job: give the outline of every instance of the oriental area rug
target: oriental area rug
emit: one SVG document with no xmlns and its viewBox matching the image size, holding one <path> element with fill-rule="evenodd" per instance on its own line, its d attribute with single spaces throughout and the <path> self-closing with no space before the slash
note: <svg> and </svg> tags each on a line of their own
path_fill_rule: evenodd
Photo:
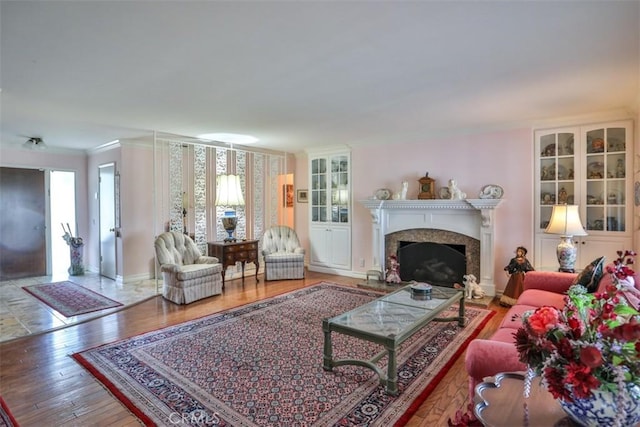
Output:
<svg viewBox="0 0 640 427">
<path fill-rule="evenodd" d="M 78 353 L 72 356 L 97 378 L 145 424 L 169 426 L 179 423 L 198 425 L 239 426 L 304 426 L 355 425 L 384 426 L 405 424 L 494 312 L 474 307 L 466 309 L 466 327 L 459 327 L 457 322 L 431 323 L 403 344 L 398 353 L 398 370 L 399 396 L 388 396 L 373 370 L 358 366 L 340 366 L 329 372 L 323 370 L 323 342 L 322 319 L 335 316 L 379 297 L 381 293 L 324 282 L 313 286 Z M 381 350 L 379 346 L 341 334 L 332 334 L 334 358 L 369 359 Z M 444 316 L 456 317 L 459 309 L 454 305 Z M 377 363 L 386 366 L 386 355 Z"/>
<path fill-rule="evenodd" d="M 122 304 L 97 293 L 70 281 L 64 281 L 60 282 L 32 285 L 23 287 L 24 290 L 66 317 L 70 317 L 78 315 L 115 307 L 122 306 Z"/>
<path fill-rule="evenodd" d="M 0 395 L 0 427 L 11 427 L 18 426 L 17 422 L 9 410 L 3 398 Z"/>
</svg>

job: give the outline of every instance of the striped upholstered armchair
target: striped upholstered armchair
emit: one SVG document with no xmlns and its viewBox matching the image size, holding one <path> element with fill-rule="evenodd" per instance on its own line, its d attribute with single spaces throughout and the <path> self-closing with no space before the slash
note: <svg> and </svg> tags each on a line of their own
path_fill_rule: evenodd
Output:
<svg viewBox="0 0 640 427">
<path fill-rule="evenodd" d="M 265 280 L 300 279 L 304 278 L 304 260 L 305 250 L 301 246 L 296 232 L 291 228 L 287 226 L 273 226 L 265 231 L 262 240 L 262 254 L 264 258 L 265 272 Z"/>
<path fill-rule="evenodd" d="M 178 232 L 165 232 L 158 236 L 155 242 L 156 257 L 163 276 L 163 297 L 177 304 L 187 304 L 200 299 L 215 295 L 222 294 L 222 266 L 217 258 L 202 255 L 196 245 L 190 237 Z"/>
</svg>

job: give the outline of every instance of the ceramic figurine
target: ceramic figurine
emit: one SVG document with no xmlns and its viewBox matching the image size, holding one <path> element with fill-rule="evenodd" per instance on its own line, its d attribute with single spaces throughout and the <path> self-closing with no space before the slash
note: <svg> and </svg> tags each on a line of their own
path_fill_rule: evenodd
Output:
<svg viewBox="0 0 640 427">
<path fill-rule="evenodd" d="M 504 291 L 500 299 L 500 305 L 509 306 L 516 304 L 517 299 L 523 291 L 524 287 L 523 283 L 526 272 L 533 271 L 534 269 L 526 257 L 527 249 L 520 245 L 516 250 L 516 256 L 511 259 L 508 265 L 504 267 L 504 271 L 509 275 L 509 279 Z"/>
<path fill-rule="evenodd" d="M 407 198 L 408 187 L 408 183 L 407 181 L 403 181 L 402 184 L 402 188 L 400 194 L 400 199 L 402 200 L 406 200 Z"/>
<path fill-rule="evenodd" d="M 391 255 L 389 258 L 389 266 L 386 271 L 386 283 L 400 283 L 401 281 L 399 274 L 399 264 L 396 255 Z"/>
<path fill-rule="evenodd" d="M 625 171 L 624 164 L 622 159 L 618 159 L 616 169 L 616 178 L 624 178 L 625 176 Z"/>
<path fill-rule="evenodd" d="M 477 282 L 477 278 L 472 274 L 463 275 L 463 281 L 465 290 L 465 294 L 467 299 L 479 299 L 484 297 L 485 293 Z"/>
<path fill-rule="evenodd" d="M 454 179 L 450 179 L 448 183 L 448 186 L 451 200 L 461 200 L 466 198 L 466 193 L 462 192 L 458 187 L 456 182 Z"/>
</svg>

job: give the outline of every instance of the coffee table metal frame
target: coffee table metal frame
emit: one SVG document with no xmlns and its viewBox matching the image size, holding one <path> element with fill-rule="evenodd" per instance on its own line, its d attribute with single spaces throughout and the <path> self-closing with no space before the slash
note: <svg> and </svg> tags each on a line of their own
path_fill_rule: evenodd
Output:
<svg viewBox="0 0 640 427">
<path fill-rule="evenodd" d="M 433 286 L 430 299 L 415 299 L 409 285 L 342 314 L 323 320 L 324 346 L 323 369 L 331 372 L 334 367 L 345 365 L 357 365 L 371 369 L 379 375 L 381 385 L 386 386 L 386 394 L 398 395 L 397 380 L 397 348 L 431 321 L 443 322 L 457 321 L 459 326 L 463 327 L 465 323 L 465 303 L 463 290 Z M 381 345 L 385 348 L 368 360 L 350 359 L 334 360 L 331 333 L 333 332 L 351 336 Z M 459 304 L 458 317 L 436 317 L 458 301 Z M 388 362 L 386 373 L 376 363 L 388 354 Z"/>
</svg>

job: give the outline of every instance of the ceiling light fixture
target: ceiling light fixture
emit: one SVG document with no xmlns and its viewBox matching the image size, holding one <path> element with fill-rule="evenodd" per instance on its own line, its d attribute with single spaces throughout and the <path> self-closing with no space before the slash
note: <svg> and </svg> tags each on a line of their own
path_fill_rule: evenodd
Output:
<svg viewBox="0 0 640 427">
<path fill-rule="evenodd" d="M 24 148 L 36 150 L 43 150 L 47 148 L 47 147 L 43 139 L 38 137 L 33 137 L 29 139 L 23 144 Z"/>
<path fill-rule="evenodd" d="M 250 135 L 237 134 L 231 133 L 210 133 L 206 134 L 202 134 L 197 136 L 198 139 L 209 141 L 213 141 L 226 143 L 239 144 L 251 144 L 259 141 L 259 139 Z"/>
</svg>

